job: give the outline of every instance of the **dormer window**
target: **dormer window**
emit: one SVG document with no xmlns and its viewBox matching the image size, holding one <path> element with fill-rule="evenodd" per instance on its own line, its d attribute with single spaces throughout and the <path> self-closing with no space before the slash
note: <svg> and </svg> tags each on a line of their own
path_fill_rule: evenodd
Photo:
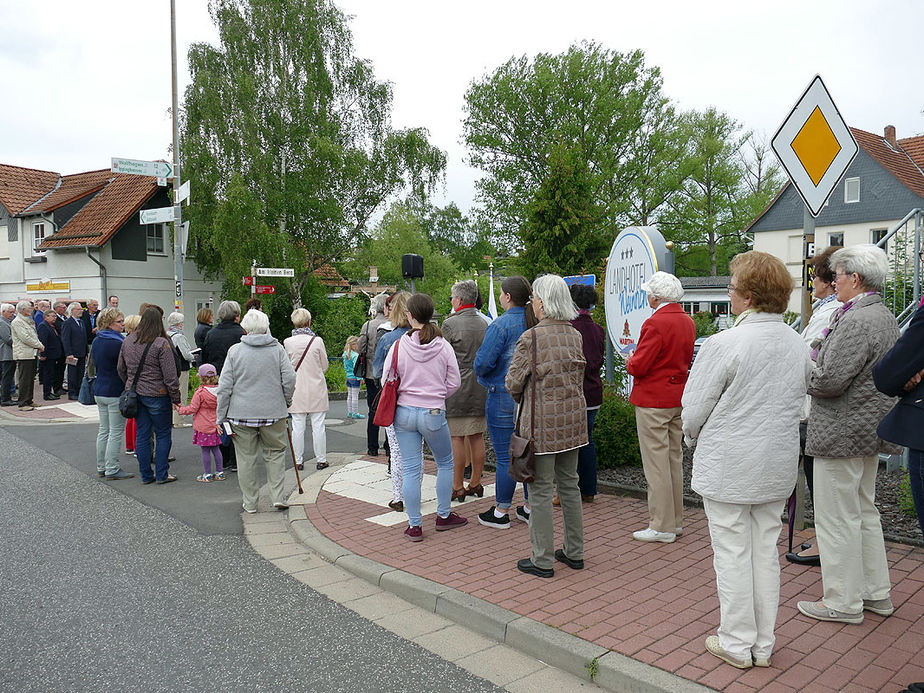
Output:
<svg viewBox="0 0 924 693">
<path fill-rule="evenodd" d="M 845 180 L 845 204 L 860 202 L 860 178 L 850 178 Z"/>
<path fill-rule="evenodd" d="M 42 222 L 33 224 L 32 245 L 32 255 L 43 255 L 44 251 L 37 250 L 45 240 L 46 224 Z"/>
</svg>

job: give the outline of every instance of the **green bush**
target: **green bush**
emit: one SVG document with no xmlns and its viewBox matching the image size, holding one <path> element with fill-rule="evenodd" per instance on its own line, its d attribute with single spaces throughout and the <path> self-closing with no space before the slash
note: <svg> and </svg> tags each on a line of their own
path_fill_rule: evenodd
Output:
<svg viewBox="0 0 924 693">
<path fill-rule="evenodd" d="M 342 392 L 346 391 L 346 374 L 341 360 L 331 360 L 329 367 L 325 374 L 328 390 L 330 392 Z"/>
<path fill-rule="evenodd" d="M 192 396 L 198 388 L 200 384 L 200 381 L 197 373 L 197 369 L 194 367 L 189 370 L 189 378 L 188 397 L 187 402 L 191 400 Z"/>
<path fill-rule="evenodd" d="M 641 457 L 635 421 L 635 407 L 613 388 L 608 387 L 605 391 L 602 405 L 598 412 L 595 422 L 593 437 L 597 450 L 598 464 L 599 468 L 606 469 L 624 465 L 641 466 Z"/>
<path fill-rule="evenodd" d="M 911 489 L 909 473 L 906 471 L 902 471 L 902 479 L 900 483 L 899 508 L 902 513 L 913 518 L 917 516 L 912 494 Z"/>
<path fill-rule="evenodd" d="M 693 313 L 692 318 L 696 326 L 696 337 L 709 336 L 716 333 L 718 331 L 715 323 L 715 318 L 710 312 L 704 311 Z"/>
</svg>

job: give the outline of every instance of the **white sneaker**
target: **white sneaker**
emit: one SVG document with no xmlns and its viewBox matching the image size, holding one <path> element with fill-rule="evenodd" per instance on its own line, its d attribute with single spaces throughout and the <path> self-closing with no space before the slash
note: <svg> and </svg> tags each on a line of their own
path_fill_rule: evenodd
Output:
<svg viewBox="0 0 924 693">
<path fill-rule="evenodd" d="M 659 532 L 649 527 L 643 530 L 633 532 L 633 539 L 648 542 L 654 542 L 671 543 L 675 541 L 676 537 L 675 533 Z"/>
<path fill-rule="evenodd" d="M 675 530 L 675 535 L 678 537 L 682 536 L 683 532 L 683 528 L 681 527 L 677 527 Z"/>
</svg>

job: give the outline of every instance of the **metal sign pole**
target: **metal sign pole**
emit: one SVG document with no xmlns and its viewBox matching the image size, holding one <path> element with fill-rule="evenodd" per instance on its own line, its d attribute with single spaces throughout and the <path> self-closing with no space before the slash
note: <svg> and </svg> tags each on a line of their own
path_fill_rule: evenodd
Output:
<svg viewBox="0 0 924 693">
<path fill-rule="evenodd" d="M 181 202 L 179 198 L 179 192 L 181 184 L 179 141 L 177 71 L 176 25 L 175 0 L 170 1 L 171 18 L 172 89 L 173 150 L 173 154 L 175 163 L 173 181 L 174 200 L 175 206 L 174 231 L 175 287 L 175 308 L 177 312 L 183 312 L 184 289 L 183 284 L 183 251 Z"/>
<path fill-rule="evenodd" d="M 801 324 L 804 331 L 812 314 L 812 293 L 809 289 L 809 265 L 808 260 L 815 254 L 810 250 L 814 247 L 815 225 L 815 219 L 808 207 L 804 205 L 803 236 L 803 284 L 801 314 L 802 320 Z M 793 526 L 801 529 L 805 527 L 805 491 L 806 485 L 803 461 L 801 457 L 797 475 L 795 513 Z"/>
<path fill-rule="evenodd" d="M 256 259 L 252 259 L 251 276 L 252 280 L 251 287 L 251 295 L 253 298 L 256 294 L 256 277 L 257 263 Z"/>
</svg>

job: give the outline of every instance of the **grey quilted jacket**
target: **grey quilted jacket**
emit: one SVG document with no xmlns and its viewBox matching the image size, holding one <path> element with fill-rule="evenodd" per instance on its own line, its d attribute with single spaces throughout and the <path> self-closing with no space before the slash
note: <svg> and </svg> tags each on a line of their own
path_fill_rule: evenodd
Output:
<svg viewBox="0 0 924 693">
<path fill-rule="evenodd" d="M 518 339 L 505 381 L 506 389 L 521 408 L 520 432 L 522 436 L 533 440 L 536 454 L 563 452 L 589 444 L 583 383 L 585 365 L 582 336 L 570 323 L 546 318 L 533 328 L 524 332 Z M 532 402 L 530 376 L 533 352 L 532 336 L 534 330 L 537 338 L 536 431 L 531 430 L 531 412 Z"/>
<path fill-rule="evenodd" d="M 812 399 L 807 432 L 806 453 L 818 457 L 839 458 L 869 456 L 881 452 L 897 452 L 899 448 L 880 439 L 876 432 L 879 423 L 895 403 L 895 398 L 884 395 L 876 389 L 872 375 L 873 366 L 886 354 L 899 337 L 899 328 L 893 315 L 882 303 L 880 295 L 863 296 L 838 320 L 822 343 L 810 380 L 808 392 Z"/>
</svg>

